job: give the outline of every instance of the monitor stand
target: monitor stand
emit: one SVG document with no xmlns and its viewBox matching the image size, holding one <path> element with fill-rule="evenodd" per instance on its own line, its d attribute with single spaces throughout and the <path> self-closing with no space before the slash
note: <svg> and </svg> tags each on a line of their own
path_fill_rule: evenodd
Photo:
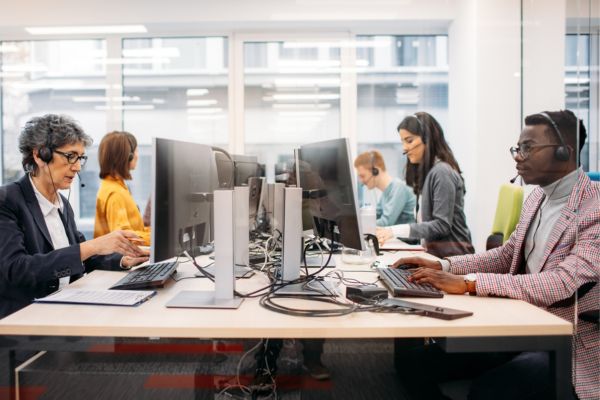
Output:
<svg viewBox="0 0 600 400">
<path fill-rule="evenodd" d="M 215 242 L 215 262 L 214 275 L 215 291 L 182 291 L 165 305 L 169 308 L 201 308 L 224 309 L 238 309 L 244 298 L 234 297 L 235 282 L 234 273 L 234 232 L 235 210 L 234 204 L 238 201 L 244 201 L 248 204 L 247 190 L 245 199 L 241 196 L 235 195 L 233 190 L 215 190 L 214 195 L 215 220 L 220 222 L 214 226 Z"/>
<path fill-rule="evenodd" d="M 332 297 L 340 296 L 341 294 L 338 288 L 330 282 L 319 280 L 312 280 L 314 281 L 290 284 L 276 290 L 274 294 L 287 295 L 314 296 L 334 296 Z"/>
<path fill-rule="evenodd" d="M 248 267 L 244 266 L 240 266 L 236 265 L 234 268 L 234 274 L 236 279 L 246 279 L 251 277 L 255 274 L 254 270 Z M 214 276 L 215 274 L 215 269 L 214 264 L 203 268 L 203 270 L 210 274 Z M 202 272 L 198 272 L 194 275 L 197 277 L 206 277 Z"/>
<path fill-rule="evenodd" d="M 296 280 L 300 278 L 301 262 L 303 243 L 302 234 L 302 188 L 285 188 L 283 206 L 284 215 L 283 222 L 283 237 L 282 260 L 280 268 L 281 282 L 288 282 Z M 328 282 L 322 281 L 315 281 L 288 285 L 276 290 L 276 294 L 319 296 L 336 296 L 338 292 Z M 321 265 L 320 257 L 317 265 Z"/>
</svg>

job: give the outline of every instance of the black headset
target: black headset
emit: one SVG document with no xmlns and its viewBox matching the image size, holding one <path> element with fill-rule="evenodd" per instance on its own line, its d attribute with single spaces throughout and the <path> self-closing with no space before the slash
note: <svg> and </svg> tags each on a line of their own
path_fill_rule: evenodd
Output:
<svg viewBox="0 0 600 400">
<path fill-rule="evenodd" d="M 424 126 L 422 122 L 418 117 L 416 113 L 414 114 L 407 115 L 407 117 L 414 118 L 417 122 L 419 126 L 420 133 L 421 139 L 423 143 L 427 143 L 426 130 L 425 132 Z"/>
<path fill-rule="evenodd" d="M 560 146 L 556 147 L 554 154 L 554 158 L 559 161 L 565 162 L 569 160 L 570 156 L 570 152 L 568 147 L 565 143 L 564 139 L 557 125 L 553 119 L 545 112 L 541 112 L 540 115 L 549 121 L 555 132 L 560 142 Z"/>
<path fill-rule="evenodd" d="M 131 140 L 128 136 L 126 136 L 130 146 L 130 152 L 128 157 L 128 161 L 131 162 L 134 158 L 134 152 L 135 150 L 133 144 Z"/>
<path fill-rule="evenodd" d="M 372 176 L 378 176 L 380 171 L 379 170 L 375 165 L 375 153 L 374 151 L 370 151 L 371 169 Z"/>
<path fill-rule="evenodd" d="M 53 159 L 53 154 L 54 150 L 52 145 L 51 142 L 51 133 L 50 131 L 47 135 L 47 139 L 45 145 L 38 150 L 38 156 L 41 160 L 47 164 Z"/>
</svg>

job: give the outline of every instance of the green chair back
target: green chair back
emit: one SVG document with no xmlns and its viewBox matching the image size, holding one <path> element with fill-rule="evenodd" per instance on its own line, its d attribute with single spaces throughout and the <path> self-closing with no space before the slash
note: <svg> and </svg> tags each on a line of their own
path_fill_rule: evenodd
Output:
<svg viewBox="0 0 600 400">
<path fill-rule="evenodd" d="M 503 184 L 500 189 L 496 211 L 492 229 L 492 234 L 502 234 L 502 243 L 506 242 L 514 230 L 519 220 L 523 202 L 523 187 L 511 184 Z"/>
</svg>

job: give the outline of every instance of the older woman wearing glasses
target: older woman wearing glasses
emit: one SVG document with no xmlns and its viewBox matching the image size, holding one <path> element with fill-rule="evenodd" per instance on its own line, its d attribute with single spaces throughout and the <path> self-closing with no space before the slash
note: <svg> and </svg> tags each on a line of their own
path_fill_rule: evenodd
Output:
<svg viewBox="0 0 600 400">
<path fill-rule="evenodd" d="M 20 309 L 31 303 L 35 298 L 44 297 L 94 269 L 126 269 L 147 260 L 147 253 L 133 243 L 140 238 L 133 233 L 118 231 L 87 241 L 77 229 L 72 208 L 67 199 L 58 190 L 68 190 L 87 159 L 85 150 L 93 141 L 76 122 L 67 116 L 50 114 L 42 117 L 36 117 L 27 122 L 19 138 L 19 148 L 25 173 L 21 179 L 0 188 L 0 289 L 0 318 Z"/>
</svg>

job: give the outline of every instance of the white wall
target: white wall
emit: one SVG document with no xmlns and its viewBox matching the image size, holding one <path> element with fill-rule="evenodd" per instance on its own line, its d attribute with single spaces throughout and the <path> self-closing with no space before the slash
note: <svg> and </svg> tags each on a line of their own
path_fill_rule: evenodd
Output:
<svg viewBox="0 0 600 400">
<path fill-rule="evenodd" d="M 453 147 L 464 173 L 467 187 L 466 206 L 467 219 L 476 249 L 482 251 L 485 247 L 485 240 L 489 234 L 495 211 L 499 186 L 514 176 L 514 164 L 508 150 L 517 140 L 520 130 L 520 39 L 520 0 L 485 2 L 466 0 L 461 3 L 457 17 L 452 23 L 449 34 L 450 60 L 450 78 L 449 97 L 450 130 L 462 132 L 462 145 Z"/>
</svg>

